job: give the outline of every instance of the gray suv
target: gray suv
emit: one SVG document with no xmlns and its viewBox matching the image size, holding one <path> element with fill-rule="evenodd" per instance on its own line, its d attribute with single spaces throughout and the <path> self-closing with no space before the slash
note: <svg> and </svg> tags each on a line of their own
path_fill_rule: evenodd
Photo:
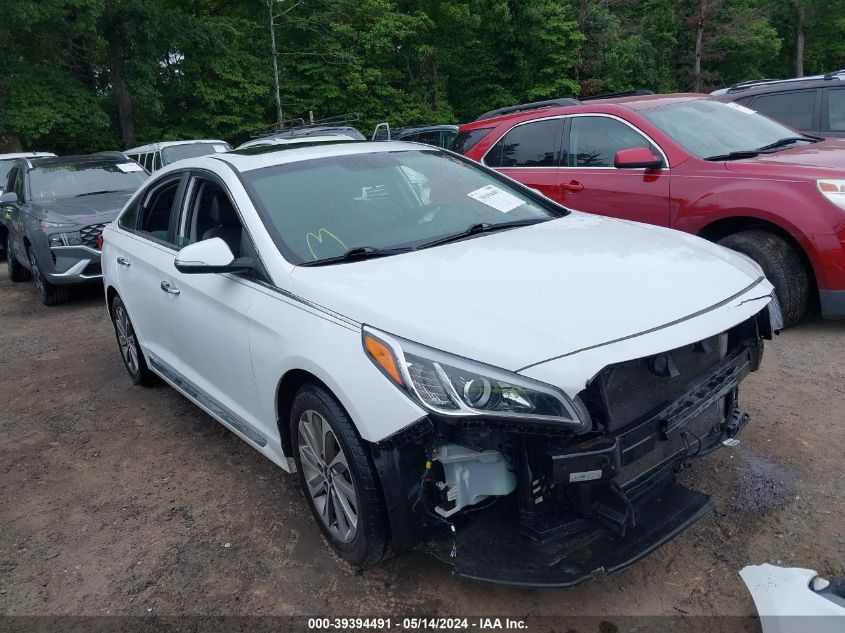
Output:
<svg viewBox="0 0 845 633">
<path fill-rule="evenodd" d="M 69 287 L 74 284 L 99 282 L 101 278 L 99 237 L 105 225 L 115 218 L 133 192 L 146 180 L 148 173 L 135 162 L 116 152 L 81 156 L 18 159 L 10 170 L 0 200 L 0 213 L 3 219 L 9 278 L 16 283 L 33 277 L 41 301 L 46 305 L 54 305 L 67 300 Z"/>
</svg>

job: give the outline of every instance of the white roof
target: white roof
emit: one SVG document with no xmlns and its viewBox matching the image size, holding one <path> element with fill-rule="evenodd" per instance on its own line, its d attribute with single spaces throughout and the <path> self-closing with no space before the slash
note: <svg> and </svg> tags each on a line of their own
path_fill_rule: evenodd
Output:
<svg viewBox="0 0 845 633">
<path fill-rule="evenodd" d="M 168 141 L 158 142 L 137 147 L 130 149 L 123 150 L 123 154 L 137 154 L 157 151 L 164 148 L 178 145 L 195 144 L 220 144 L 229 147 L 229 145 L 226 141 L 211 139 L 198 139 L 196 140 Z"/>
<path fill-rule="evenodd" d="M 215 159 L 230 163 L 237 171 L 244 172 L 280 164 L 292 163 L 326 157 L 386 152 L 407 151 L 426 151 L 438 150 L 431 146 L 408 142 L 396 141 L 357 141 L 332 144 L 323 144 L 284 149 L 257 154 L 247 154 L 229 153 L 213 155 Z M 183 168 L 189 165 L 187 161 L 195 159 L 187 159 L 179 163 Z"/>
<path fill-rule="evenodd" d="M 245 142 L 235 149 L 245 149 L 251 147 L 274 145 L 284 145 L 308 143 L 315 142 L 357 140 L 350 136 L 341 134 L 335 135 L 305 136 L 281 138 L 276 137 L 260 138 Z"/>
<path fill-rule="evenodd" d="M 8 160 L 20 158 L 43 157 L 45 156 L 50 157 L 55 157 L 56 154 L 48 152 L 23 152 L 19 153 L 14 153 L 0 154 L 0 160 Z"/>
</svg>

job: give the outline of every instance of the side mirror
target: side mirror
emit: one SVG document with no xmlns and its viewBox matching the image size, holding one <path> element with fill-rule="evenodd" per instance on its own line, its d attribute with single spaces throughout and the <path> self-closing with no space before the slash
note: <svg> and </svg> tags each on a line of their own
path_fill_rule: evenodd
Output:
<svg viewBox="0 0 845 633">
<path fill-rule="evenodd" d="M 226 242 L 220 238 L 215 237 L 188 245 L 178 252 L 174 262 L 176 269 L 185 274 L 220 273 L 242 273 L 254 269 L 254 261 L 250 258 L 235 258 Z"/>
<path fill-rule="evenodd" d="M 13 191 L 2 193 L 0 196 L 0 205 L 15 205 L 19 202 L 17 194 Z M 1 188 L 0 192 L 2 192 Z"/>
<path fill-rule="evenodd" d="M 642 147 L 637 147 L 620 150 L 616 153 L 614 159 L 614 167 L 619 168 L 635 169 L 633 168 L 658 169 L 663 166 L 663 162 L 661 158 L 653 154 L 648 148 Z"/>
</svg>

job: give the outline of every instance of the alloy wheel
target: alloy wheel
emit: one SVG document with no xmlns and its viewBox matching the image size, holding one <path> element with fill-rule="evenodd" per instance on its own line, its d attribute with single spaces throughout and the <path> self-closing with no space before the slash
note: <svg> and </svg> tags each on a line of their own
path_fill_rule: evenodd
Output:
<svg viewBox="0 0 845 633">
<path fill-rule="evenodd" d="M 137 347 L 133 328 L 126 312 L 122 305 L 118 305 L 115 309 L 114 321 L 121 354 L 131 374 L 137 374 L 139 366 Z"/>
<path fill-rule="evenodd" d="M 31 248 L 28 253 L 28 258 L 30 262 L 32 276 L 38 291 L 42 296 L 44 293 L 44 281 L 36 260 Z"/>
<path fill-rule="evenodd" d="M 329 424 L 321 414 L 313 410 L 306 410 L 301 415 L 298 424 L 298 448 L 306 486 L 320 520 L 328 531 L 341 542 L 348 543 L 354 540 L 357 533 L 358 519 L 358 502 L 347 458 L 335 434 Z"/>
</svg>

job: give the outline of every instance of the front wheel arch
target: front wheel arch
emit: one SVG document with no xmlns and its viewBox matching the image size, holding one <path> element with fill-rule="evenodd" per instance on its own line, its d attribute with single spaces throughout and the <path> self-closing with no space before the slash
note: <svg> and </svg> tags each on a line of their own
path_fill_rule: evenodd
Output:
<svg viewBox="0 0 845 633">
<path fill-rule="evenodd" d="M 810 286 L 808 290 L 809 302 L 808 308 L 814 311 L 818 311 L 819 305 L 818 281 L 815 267 L 809 254 L 792 234 L 778 224 L 752 216 L 737 216 L 717 220 L 703 227 L 696 235 L 715 243 L 731 235 L 748 230 L 758 230 L 770 232 L 785 240 L 794 249 L 801 259 L 807 274 Z"/>
</svg>

